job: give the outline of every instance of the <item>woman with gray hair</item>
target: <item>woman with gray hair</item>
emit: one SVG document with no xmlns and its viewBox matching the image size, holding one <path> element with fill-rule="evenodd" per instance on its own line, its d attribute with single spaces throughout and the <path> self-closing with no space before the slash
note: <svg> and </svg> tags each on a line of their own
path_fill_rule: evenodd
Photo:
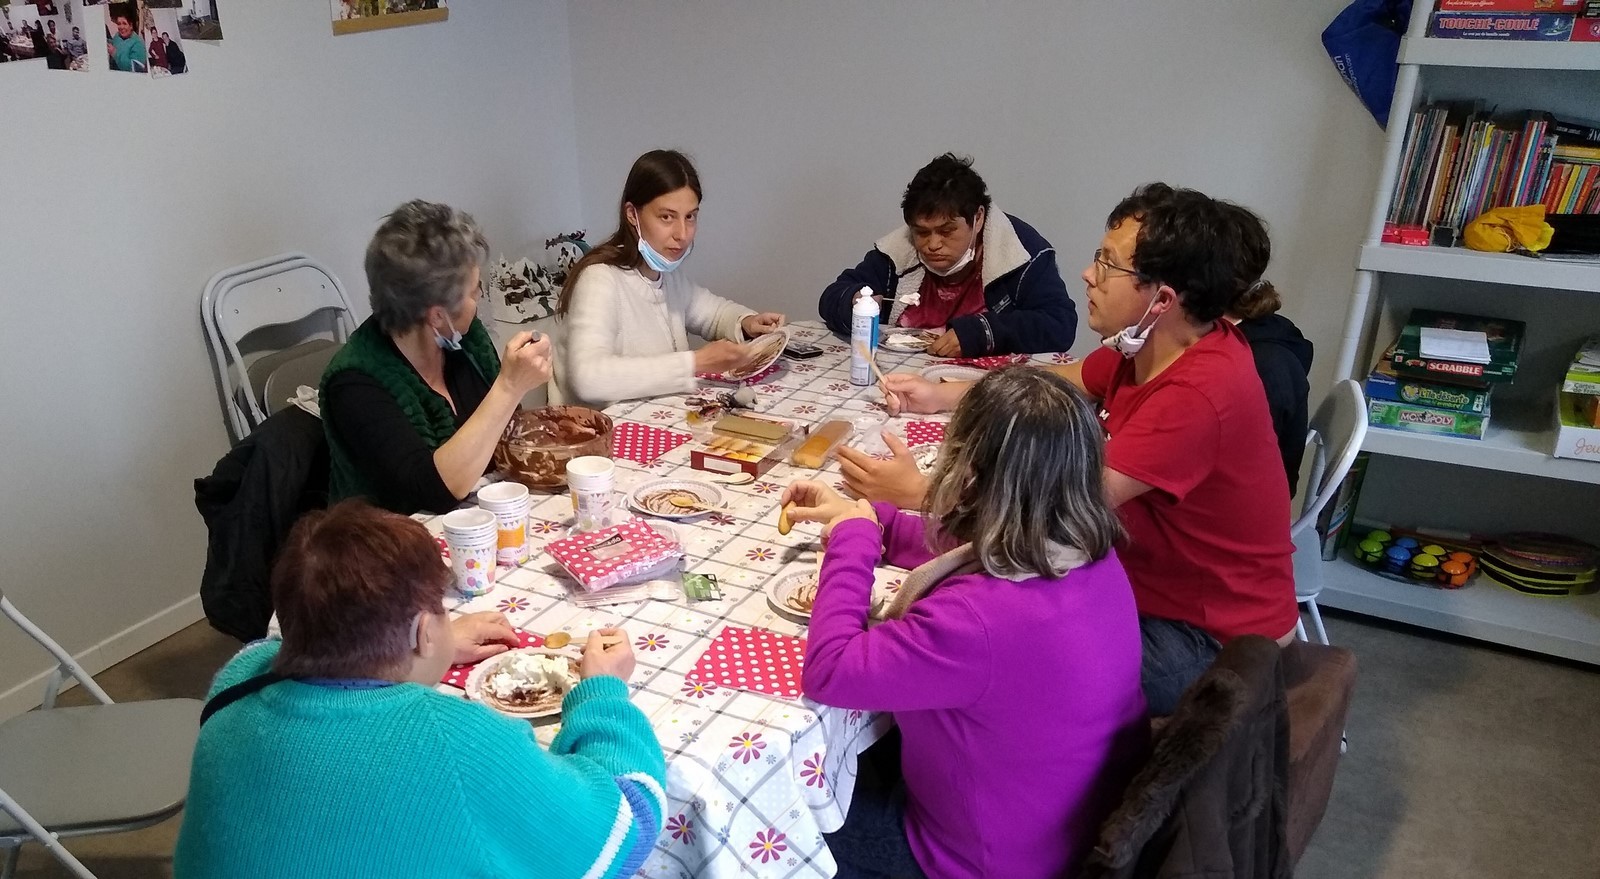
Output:
<svg viewBox="0 0 1600 879">
<path fill-rule="evenodd" d="M 1092 405 L 1066 381 L 1043 370 L 1014 367 L 990 373 L 975 385 L 955 411 L 931 477 L 924 518 L 882 503 L 846 500 L 819 482 L 794 482 L 781 498 L 794 520 L 823 522 L 826 551 L 812 613 L 802 679 L 805 696 L 835 707 L 892 712 L 900 732 L 865 752 L 844 827 L 825 838 L 843 876 L 1044 877 L 1075 875 L 1101 823 L 1146 755 L 1149 727 L 1140 682 L 1141 641 L 1132 588 L 1112 545 L 1124 532 L 1104 493 L 1101 428 Z M 868 628 L 875 567 L 880 558 L 911 570 L 880 624 Z"/>
<path fill-rule="evenodd" d="M 525 395 L 550 379 L 550 340 L 523 331 L 509 339 L 502 362 L 477 314 L 481 294 L 480 271 L 488 250 L 484 235 L 471 216 L 448 206 L 417 200 L 402 205 L 384 219 L 368 247 L 365 260 L 372 312 L 330 363 L 321 380 L 321 406 L 330 452 L 330 501 L 359 496 L 396 513 L 452 510 L 473 488 L 488 467 L 497 441 Z"/>
</svg>

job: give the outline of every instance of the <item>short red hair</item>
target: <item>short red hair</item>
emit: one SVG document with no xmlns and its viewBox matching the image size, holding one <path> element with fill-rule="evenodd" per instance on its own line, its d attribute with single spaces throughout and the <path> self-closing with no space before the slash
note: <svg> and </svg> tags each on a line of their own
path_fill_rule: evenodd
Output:
<svg viewBox="0 0 1600 879">
<path fill-rule="evenodd" d="M 413 627 L 418 613 L 444 613 L 443 598 L 454 577 L 441 559 L 435 540 L 420 522 L 350 499 L 327 510 L 309 513 L 294 526 L 273 568 L 270 587 L 284 642 L 273 667 L 281 674 L 306 677 L 387 677 L 408 669 Z"/>
</svg>

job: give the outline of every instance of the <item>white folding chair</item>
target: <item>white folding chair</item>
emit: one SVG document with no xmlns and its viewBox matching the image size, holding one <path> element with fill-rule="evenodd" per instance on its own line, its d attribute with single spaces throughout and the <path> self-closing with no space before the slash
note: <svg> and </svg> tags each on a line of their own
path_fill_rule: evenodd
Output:
<svg viewBox="0 0 1600 879">
<path fill-rule="evenodd" d="M 5 853 L 0 879 L 12 879 L 22 845 L 31 839 L 41 844 L 75 876 L 94 879 L 93 874 L 60 844 L 59 838 L 133 830 L 159 823 L 177 814 L 184 804 L 202 703 L 193 699 L 168 699 L 116 704 L 63 648 L 27 618 L 0 591 L 0 611 L 52 655 L 58 664 L 47 682 L 42 707 L 0 724 L 0 847 Z M 54 701 L 69 674 L 100 704 L 57 709 Z"/>
<path fill-rule="evenodd" d="M 332 340 L 341 345 L 356 327 L 351 304 L 342 283 L 324 266 L 303 253 L 291 252 L 224 270 L 209 280 L 202 298 L 202 320 L 213 359 L 214 374 L 232 440 L 238 442 L 265 419 L 272 407 L 260 394 L 269 376 L 252 375 L 245 356 L 256 352 L 255 348 L 241 352 L 241 341 L 261 329 L 300 326 L 313 316 L 330 312 Z M 304 370 L 308 357 L 330 357 L 333 351 L 306 343 L 318 341 L 321 328 L 277 349 L 281 352 L 306 346 L 299 355 L 283 358 Z"/>
<path fill-rule="evenodd" d="M 1307 607 L 1320 644 L 1329 642 L 1316 600 L 1322 588 L 1322 564 L 1319 534 L 1314 526 L 1319 515 L 1337 493 L 1360 451 L 1368 426 L 1365 398 L 1359 383 L 1351 379 L 1337 383 L 1311 420 L 1307 440 L 1312 454 L 1306 501 L 1299 516 L 1290 528 L 1294 543 L 1294 572 L 1297 602 Z M 1309 640 L 1302 621 L 1297 620 L 1296 633 L 1301 640 Z"/>
</svg>

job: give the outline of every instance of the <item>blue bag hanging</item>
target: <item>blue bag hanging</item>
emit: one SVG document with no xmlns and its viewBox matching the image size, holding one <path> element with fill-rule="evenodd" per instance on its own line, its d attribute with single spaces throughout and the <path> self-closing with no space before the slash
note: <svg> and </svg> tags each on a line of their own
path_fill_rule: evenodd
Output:
<svg viewBox="0 0 1600 879">
<path fill-rule="evenodd" d="M 1342 77 L 1381 126 L 1386 128 L 1395 86 L 1400 42 L 1409 22 L 1413 0 L 1355 0 L 1338 15 L 1322 34 L 1322 44 Z"/>
</svg>

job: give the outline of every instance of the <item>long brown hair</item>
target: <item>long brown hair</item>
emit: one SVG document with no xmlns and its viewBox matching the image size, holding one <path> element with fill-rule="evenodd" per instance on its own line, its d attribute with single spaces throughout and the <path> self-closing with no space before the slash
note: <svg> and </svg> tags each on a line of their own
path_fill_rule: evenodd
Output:
<svg viewBox="0 0 1600 879">
<path fill-rule="evenodd" d="M 1069 547 L 1096 561 L 1106 556 L 1124 533 L 1116 512 L 1107 504 L 1103 487 L 1104 437 L 1095 409 L 1070 383 L 1046 370 L 1015 365 L 989 373 L 966 394 L 952 416 L 925 501 L 925 510 L 949 540 L 972 543 L 986 570 L 996 574 L 1032 572 L 1045 577 L 1060 577 L 1064 572 L 1051 547 Z"/>
<path fill-rule="evenodd" d="M 690 188 L 698 199 L 703 197 L 699 177 L 690 159 L 677 150 L 652 150 L 642 155 L 633 163 L 626 180 L 618 207 L 618 228 L 608 239 L 593 248 L 569 271 L 558 298 L 557 314 L 564 316 L 569 310 L 573 291 L 579 275 L 592 264 L 604 264 L 631 269 L 640 262 L 637 232 L 627 218 L 627 207 L 631 204 L 639 211 L 656 198 L 686 187 Z"/>
</svg>

